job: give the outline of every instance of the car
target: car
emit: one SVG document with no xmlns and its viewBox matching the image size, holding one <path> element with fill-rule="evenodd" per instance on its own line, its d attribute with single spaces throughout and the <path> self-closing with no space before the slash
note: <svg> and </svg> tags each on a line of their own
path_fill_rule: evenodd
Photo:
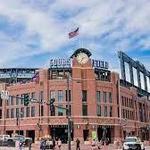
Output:
<svg viewBox="0 0 150 150">
<path fill-rule="evenodd" d="M 10 135 L 0 135 L 0 146 L 7 146 L 7 139 L 10 138 Z"/>
<path fill-rule="evenodd" d="M 145 150 L 144 145 L 139 138 L 135 136 L 130 136 L 132 137 L 126 137 L 123 144 L 123 150 Z"/>
<path fill-rule="evenodd" d="M 22 135 L 13 135 L 13 136 L 7 139 L 7 142 L 8 146 L 15 146 L 16 141 L 18 141 L 22 143 L 24 143 L 25 146 L 30 146 L 28 145 L 32 144 L 32 138 L 26 137 L 25 137 Z"/>
</svg>

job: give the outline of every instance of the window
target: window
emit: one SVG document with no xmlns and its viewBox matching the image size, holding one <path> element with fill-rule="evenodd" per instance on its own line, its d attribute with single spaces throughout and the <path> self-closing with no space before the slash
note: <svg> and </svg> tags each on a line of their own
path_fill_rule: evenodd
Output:
<svg viewBox="0 0 150 150">
<path fill-rule="evenodd" d="M 40 102 L 43 102 L 44 98 L 44 93 L 45 92 L 41 91 L 40 90 L 39 97 Z"/>
<path fill-rule="evenodd" d="M 6 105 L 9 106 L 9 100 L 11 99 L 7 100 L 6 101 Z"/>
<path fill-rule="evenodd" d="M 107 100 L 107 98 L 106 94 L 108 93 L 104 92 L 103 93 L 103 100 L 106 104 Z"/>
<path fill-rule="evenodd" d="M 13 96 L 10 96 L 10 99 L 11 105 L 14 105 L 14 100 Z"/>
<path fill-rule="evenodd" d="M 35 117 L 35 106 L 32 106 L 31 109 L 31 117 Z"/>
<path fill-rule="evenodd" d="M 109 116 L 112 117 L 112 106 L 110 106 L 110 112 Z"/>
<path fill-rule="evenodd" d="M 112 103 L 112 94 L 113 93 L 109 92 L 109 102 Z"/>
<path fill-rule="evenodd" d="M 123 96 L 121 96 L 122 106 L 124 106 L 124 100 Z"/>
<path fill-rule="evenodd" d="M 32 92 L 31 94 L 31 98 L 34 99 L 35 99 L 35 92 Z"/>
<path fill-rule="evenodd" d="M 19 108 L 16 108 L 16 118 L 20 117 L 19 116 Z"/>
<path fill-rule="evenodd" d="M 125 118 L 125 113 L 124 109 L 122 110 L 123 118 Z"/>
<path fill-rule="evenodd" d="M 58 102 L 62 102 L 63 100 L 63 92 L 64 91 L 60 90 L 58 92 Z"/>
<path fill-rule="evenodd" d="M 0 109 L 0 119 L 2 119 L 2 109 Z"/>
<path fill-rule="evenodd" d="M 22 107 L 20 111 L 22 111 L 20 113 L 20 117 L 23 118 L 24 116 L 24 107 Z"/>
<path fill-rule="evenodd" d="M 26 117 L 30 117 L 30 107 L 26 107 Z"/>
<path fill-rule="evenodd" d="M 107 106 L 104 106 L 104 117 L 107 117 Z"/>
<path fill-rule="evenodd" d="M 119 118 L 120 116 L 119 107 L 117 108 L 118 116 Z"/>
<path fill-rule="evenodd" d="M 19 95 L 16 95 L 16 105 L 19 105 Z"/>
<path fill-rule="evenodd" d="M 87 110 L 87 105 L 86 104 L 82 104 L 82 114 L 83 116 L 87 116 L 88 115 Z"/>
<path fill-rule="evenodd" d="M 44 108 L 42 104 L 41 106 L 41 116 L 45 115 L 44 114 Z"/>
<path fill-rule="evenodd" d="M 2 107 L 2 101 L 3 101 L 1 97 L 1 93 L 0 96 L 0 107 Z"/>
<path fill-rule="evenodd" d="M 97 116 L 101 116 L 101 106 L 99 105 L 97 105 Z"/>
<path fill-rule="evenodd" d="M 6 114 L 6 118 L 9 118 L 9 109 L 7 109 Z"/>
<path fill-rule="evenodd" d="M 82 102 L 87 102 L 87 90 L 82 90 Z"/>
<path fill-rule="evenodd" d="M 100 96 L 101 92 L 99 91 L 97 91 L 96 94 L 97 103 L 98 102 L 102 101 L 101 100 L 101 94 Z"/>
<path fill-rule="evenodd" d="M 71 90 L 69 90 L 69 101 L 71 101 Z M 68 101 L 68 98 L 67 93 L 68 93 L 66 89 L 66 101 Z"/>
<path fill-rule="evenodd" d="M 12 108 L 11 111 L 11 118 L 14 118 L 14 108 Z"/>
<path fill-rule="evenodd" d="M 50 99 L 55 98 L 55 91 L 50 91 Z"/>
<path fill-rule="evenodd" d="M 58 116 L 63 116 L 64 114 L 64 109 L 60 108 L 61 106 L 62 108 L 61 104 L 59 108 L 58 106 Z"/>
<path fill-rule="evenodd" d="M 21 104 L 24 104 L 24 94 L 21 94 Z"/>
</svg>

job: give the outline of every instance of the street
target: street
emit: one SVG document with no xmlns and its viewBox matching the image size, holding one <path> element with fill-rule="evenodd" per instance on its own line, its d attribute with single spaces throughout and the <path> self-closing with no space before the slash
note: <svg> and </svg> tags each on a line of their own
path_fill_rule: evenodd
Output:
<svg viewBox="0 0 150 150">
<path fill-rule="evenodd" d="M 100 150 L 123 150 L 118 148 L 118 149 L 114 148 L 114 146 L 112 145 L 108 145 L 110 146 L 104 147 Z M 0 147 L 0 150 L 18 150 L 14 147 Z M 87 145 L 81 145 L 81 150 L 90 150 L 91 148 L 91 146 Z M 34 145 L 36 144 L 33 145 L 31 150 L 39 150 L 39 148 L 40 150 L 39 145 Z M 67 150 L 67 145 L 65 144 L 63 144 L 61 148 L 61 150 Z M 72 150 L 76 150 L 75 145 L 72 145 Z M 150 146 L 149 146 L 144 147 L 147 148 L 144 150 L 150 150 Z M 29 150 L 29 148 L 25 147 L 27 148 L 23 148 L 22 150 Z M 58 150 L 57 146 L 55 150 Z M 95 148 L 95 149 L 92 150 L 99 150 Z"/>
</svg>

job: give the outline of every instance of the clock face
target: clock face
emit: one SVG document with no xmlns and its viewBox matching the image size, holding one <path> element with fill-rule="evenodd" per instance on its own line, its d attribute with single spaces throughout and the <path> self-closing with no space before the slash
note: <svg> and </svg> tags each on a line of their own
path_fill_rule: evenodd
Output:
<svg viewBox="0 0 150 150">
<path fill-rule="evenodd" d="M 76 59 L 77 57 L 77 61 L 81 64 L 84 64 L 88 62 L 89 57 L 88 56 L 86 53 L 81 52 L 77 55 Z"/>
</svg>

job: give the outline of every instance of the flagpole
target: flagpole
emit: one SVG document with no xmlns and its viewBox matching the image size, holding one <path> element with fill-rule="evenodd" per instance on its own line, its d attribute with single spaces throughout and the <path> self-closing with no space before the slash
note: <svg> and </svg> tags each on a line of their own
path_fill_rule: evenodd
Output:
<svg viewBox="0 0 150 150">
<path fill-rule="evenodd" d="M 68 33 L 69 39 L 73 38 L 77 36 L 78 36 L 79 32 L 79 27 L 76 28 L 76 29 Z M 77 45 L 80 46 L 80 38 L 78 38 L 77 41 Z"/>
<path fill-rule="evenodd" d="M 82 36 L 79 36 L 80 43 L 79 47 L 80 45 L 80 48 L 83 48 L 83 45 Z"/>
</svg>

